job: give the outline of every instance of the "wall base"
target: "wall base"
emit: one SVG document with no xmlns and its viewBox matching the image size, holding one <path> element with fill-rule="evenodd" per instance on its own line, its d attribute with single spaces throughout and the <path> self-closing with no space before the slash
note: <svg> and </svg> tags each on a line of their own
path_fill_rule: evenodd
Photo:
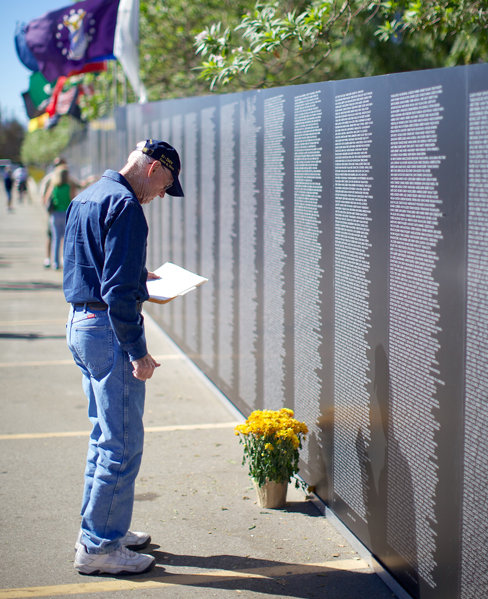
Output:
<svg viewBox="0 0 488 599">
<path fill-rule="evenodd" d="M 381 579 L 399 599 L 412 599 L 412 597 L 396 580 L 374 557 L 369 551 L 359 540 L 342 522 L 325 504 L 319 497 L 313 493 L 308 496 L 320 513 L 321 512 L 334 527 L 350 544 L 358 553 L 370 566 Z"/>
</svg>

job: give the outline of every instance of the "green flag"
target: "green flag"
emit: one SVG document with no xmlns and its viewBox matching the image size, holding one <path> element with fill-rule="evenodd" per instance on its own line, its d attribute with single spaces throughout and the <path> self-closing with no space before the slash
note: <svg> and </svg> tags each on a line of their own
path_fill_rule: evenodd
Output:
<svg viewBox="0 0 488 599">
<path fill-rule="evenodd" d="M 51 85 L 46 79 L 40 72 L 35 72 L 30 76 L 29 95 L 31 97 L 32 101 L 36 107 L 39 107 L 46 99 L 50 98 L 52 91 Z"/>
</svg>

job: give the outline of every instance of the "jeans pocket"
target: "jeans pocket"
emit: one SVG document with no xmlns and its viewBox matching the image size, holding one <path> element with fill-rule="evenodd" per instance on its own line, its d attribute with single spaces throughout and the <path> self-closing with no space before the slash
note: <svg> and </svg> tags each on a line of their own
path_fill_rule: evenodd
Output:
<svg viewBox="0 0 488 599">
<path fill-rule="evenodd" d="M 77 352 L 83 363 L 92 375 L 98 375 L 102 372 L 111 368 L 114 362 L 114 345 L 113 332 L 110 326 L 75 326 L 74 329 L 75 336 L 74 343 Z"/>
</svg>

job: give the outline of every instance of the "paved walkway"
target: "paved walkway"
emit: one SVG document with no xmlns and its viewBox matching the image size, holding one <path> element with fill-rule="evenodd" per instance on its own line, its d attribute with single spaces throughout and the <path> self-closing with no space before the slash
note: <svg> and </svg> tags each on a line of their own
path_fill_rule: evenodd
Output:
<svg viewBox="0 0 488 599">
<path fill-rule="evenodd" d="M 379 599 L 393 596 L 391 592 L 317 510 L 294 489 L 289 490 L 289 502 L 284 510 L 260 510 L 245 469 L 241 464 L 242 450 L 233 432 L 236 419 L 150 319 L 146 319 L 149 351 L 163 363 L 147 386 L 145 455 L 137 484 L 133 529 L 150 531 L 154 543 L 148 548 L 158 561 L 152 572 L 128 579 L 81 576 L 73 570 L 74 544 L 79 527 L 79 512 L 89 425 L 79 371 L 72 361 L 64 336 L 68 309 L 62 293 L 62 272 L 43 268 L 46 216 L 36 197 L 32 203 L 14 204 L 14 212 L 6 214 L 3 188 L 0 192 L 0 387 L 1 408 L 0 431 L 0 598 L 89 596 L 102 598 L 201 598 L 326 597 L 330 599 Z"/>
</svg>

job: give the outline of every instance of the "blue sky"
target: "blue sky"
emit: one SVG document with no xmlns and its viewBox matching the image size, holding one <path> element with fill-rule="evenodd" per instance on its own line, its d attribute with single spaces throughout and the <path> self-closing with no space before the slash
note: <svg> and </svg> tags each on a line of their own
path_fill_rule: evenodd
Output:
<svg viewBox="0 0 488 599">
<path fill-rule="evenodd" d="M 30 72 L 19 60 L 16 53 L 14 43 L 14 34 L 17 21 L 28 22 L 48 12 L 70 5 L 70 0 L 0 0 L 1 4 L 0 13 L 0 107 L 4 116 L 17 118 L 21 123 L 26 124 L 28 120 L 25 111 L 21 93 L 28 89 Z"/>
</svg>

